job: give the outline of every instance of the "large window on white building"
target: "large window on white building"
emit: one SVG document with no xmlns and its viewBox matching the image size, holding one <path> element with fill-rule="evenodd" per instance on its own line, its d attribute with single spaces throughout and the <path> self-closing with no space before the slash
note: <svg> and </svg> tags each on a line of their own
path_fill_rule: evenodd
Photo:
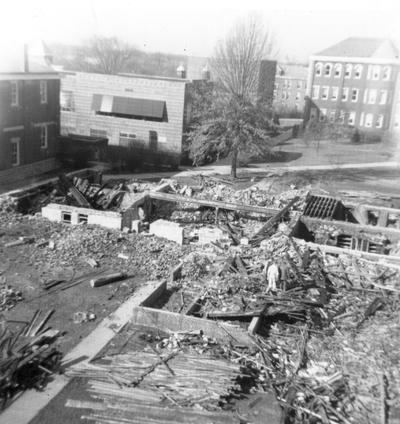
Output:
<svg viewBox="0 0 400 424">
<path fill-rule="evenodd" d="M 327 109 L 323 108 L 322 107 L 319 111 L 319 121 L 322 122 L 326 122 Z"/>
<path fill-rule="evenodd" d="M 382 128 L 383 124 L 384 116 L 382 114 L 378 114 L 376 119 L 375 126 L 377 128 Z"/>
<path fill-rule="evenodd" d="M 339 88 L 337 87 L 332 87 L 331 92 L 331 99 L 332 101 L 336 101 L 338 98 L 338 94 Z"/>
<path fill-rule="evenodd" d="M 355 64 L 354 71 L 354 78 L 357 79 L 361 79 L 362 73 L 363 68 L 362 65 L 358 64 L 356 66 Z"/>
<path fill-rule="evenodd" d="M 368 92 L 368 103 L 371 104 L 375 104 L 377 95 L 377 90 L 375 89 L 369 89 Z"/>
<path fill-rule="evenodd" d="M 350 113 L 349 111 L 348 120 L 348 125 L 354 125 L 355 123 L 356 113 L 355 111 L 351 111 Z"/>
<path fill-rule="evenodd" d="M 317 63 L 315 66 L 315 75 L 317 76 L 321 76 L 322 74 L 322 70 L 323 66 L 322 63 Z"/>
<path fill-rule="evenodd" d="M 372 127 L 373 119 L 373 114 L 371 113 L 367 113 L 365 116 L 365 124 L 364 122 L 365 127 Z"/>
<path fill-rule="evenodd" d="M 325 77 L 329 77 L 331 76 L 332 66 L 330 63 L 326 63 L 328 64 L 325 64 L 324 69 L 324 75 Z"/>
<path fill-rule="evenodd" d="M 334 77 L 336 78 L 340 78 L 342 71 L 342 65 L 338 63 L 334 65 Z"/>
<path fill-rule="evenodd" d="M 355 88 L 352 88 L 351 93 L 351 100 L 352 102 L 356 102 L 358 101 L 359 89 Z"/>
<path fill-rule="evenodd" d="M 389 66 L 384 66 L 383 69 L 383 80 L 387 80 L 386 81 L 390 80 L 391 76 L 391 67 Z"/>
<path fill-rule="evenodd" d="M 74 111 L 74 105 L 73 92 L 71 91 L 62 90 L 60 93 L 60 106 L 61 110 L 66 111 Z"/>
<path fill-rule="evenodd" d="M 347 79 L 351 78 L 352 66 L 351 64 L 346 64 L 345 67 L 345 79 Z"/>
<path fill-rule="evenodd" d="M 323 100 L 327 100 L 329 95 L 329 86 L 323 86 L 322 88 L 321 99 Z"/>
<path fill-rule="evenodd" d="M 388 91 L 386 90 L 380 90 L 379 100 L 379 104 L 383 105 L 387 103 L 388 97 Z"/>
<path fill-rule="evenodd" d="M 342 92 L 341 100 L 344 102 L 348 100 L 349 90 L 349 88 L 347 87 L 343 87 Z"/>
</svg>

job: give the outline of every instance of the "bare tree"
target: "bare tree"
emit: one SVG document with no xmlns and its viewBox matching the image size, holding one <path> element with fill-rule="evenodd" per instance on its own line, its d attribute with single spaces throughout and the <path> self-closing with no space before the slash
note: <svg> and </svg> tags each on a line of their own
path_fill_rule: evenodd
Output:
<svg viewBox="0 0 400 424">
<path fill-rule="evenodd" d="M 215 81 L 215 91 L 210 99 L 211 103 L 200 120 L 194 125 L 188 136 L 190 144 L 190 154 L 196 164 L 201 164 L 205 161 L 230 155 L 231 159 L 231 177 L 236 178 L 238 157 L 240 152 L 267 151 L 272 127 L 270 122 L 271 114 L 262 103 L 256 104 L 261 60 L 272 51 L 273 43 L 273 38 L 270 33 L 266 32 L 257 18 L 251 17 L 245 21 L 238 23 L 225 39 L 217 44 L 214 56 L 211 61 L 212 74 Z"/>
<path fill-rule="evenodd" d="M 275 38 L 272 32 L 265 30 L 260 20 L 254 16 L 249 16 L 246 20 L 239 22 L 232 30 L 224 40 L 222 40 L 217 44 L 213 58 L 211 60 L 211 67 L 217 83 L 226 93 L 238 99 L 251 100 L 257 91 L 259 78 L 260 64 L 263 58 L 270 57 L 276 54 L 275 49 Z"/>
<path fill-rule="evenodd" d="M 121 72 L 126 71 L 126 66 L 132 58 L 135 51 L 130 45 L 122 42 L 116 38 L 94 37 L 89 42 L 85 50 L 88 57 L 87 58 L 92 68 L 97 72 L 108 74 L 115 74 Z"/>
</svg>

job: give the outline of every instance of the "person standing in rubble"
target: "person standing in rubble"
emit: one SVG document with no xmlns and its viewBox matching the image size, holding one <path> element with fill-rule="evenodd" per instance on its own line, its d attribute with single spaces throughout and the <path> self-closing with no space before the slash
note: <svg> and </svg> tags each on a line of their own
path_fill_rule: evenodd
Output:
<svg viewBox="0 0 400 424">
<path fill-rule="evenodd" d="M 267 289 L 267 293 L 271 291 L 272 292 L 276 292 L 277 290 L 277 283 L 279 282 L 280 276 L 280 272 L 279 268 L 277 264 L 271 260 L 268 260 L 265 264 L 263 272 L 266 278 L 266 282 L 268 283 Z"/>
</svg>

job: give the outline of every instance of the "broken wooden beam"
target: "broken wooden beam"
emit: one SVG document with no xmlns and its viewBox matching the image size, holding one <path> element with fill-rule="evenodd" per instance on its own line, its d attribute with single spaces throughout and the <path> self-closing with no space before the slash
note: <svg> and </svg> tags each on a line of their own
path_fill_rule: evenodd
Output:
<svg viewBox="0 0 400 424">
<path fill-rule="evenodd" d="M 118 273 L 114 273 L 106 275 L 91 279 L 90 282 L 91 287 L 101 287 L 101 286 L 127 278 L 127 274 L 122 272 L 116 272 Z"/>
<path fill-rule="evenodd" d="M 208 207 L 241 212 L 256 213 L 270 216 L 277 214 L 281 210 L 272 208 L 268 208 L 257 206 L 243 205 L 235 203 L 226 202 L 191 198 L 179 195 L 167 193 L 163 193 L 151 191 L 149 193 L 149 197 L 154 200 L 158 200 L 179 203 L 186 203 L 195 204 Z"/>
</svg>

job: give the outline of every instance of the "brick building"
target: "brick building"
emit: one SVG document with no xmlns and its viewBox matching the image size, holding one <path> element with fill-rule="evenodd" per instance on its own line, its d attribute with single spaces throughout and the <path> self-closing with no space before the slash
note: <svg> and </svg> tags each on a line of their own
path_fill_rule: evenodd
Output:
<svg viewBox="0 0 400 424">
<path fill-rule="evenodd" d="M 304 100 L 306 93 L 308 66 L 300 64 L 289 64 L 278 64 L 275 79 L 273 96 L 274 96 L 273 106 L 280 116 L 284 116 L 290 114 L 298 114 L 302 116 L 304 105 Z"/>
<path fill-rule="evenodd" d="M 357 128 L 363 132 L 380 134 L 391 127 L 393 103 L 399 68 L 399 51 L 390 40 L 373 38 L 356 38 L 352 37 L 332 46 L 311 57 L 309 66 L 308 87 L 307 95 L 311 98 L 306 119 L 316 119 L 320 121 L 337 122 Z"/>
<path fill-rule="evenodd" d="M 1 55 L 0 62 L 0 177 L 2 181 L 15 180 L 49 171 L 57 166 L 55 158 L 59 131 L 59 101 L 60 79 L 59 74 L 52 69 L 49 55 L 43 44 L 19 46 L 14 45 L 8 49 L 6 45 L 0 48 Z"/>
<path fill-rule="evenodd" d="M 61 131 L 62 135 L 75 134 L 108 138 L 108 144 L 121 152 L 126 152 L 135 156 L 137 161 L 174 165 L 178 165 L 181 157 L 183 132 L 185 124 L 185 109 L 187 98 L 187 79 L 146 76 L 129 74 L 110 75 L 76 72 L 64 72 L 62 76 L 60 97 L 61 105 Z"/>
</svg>

